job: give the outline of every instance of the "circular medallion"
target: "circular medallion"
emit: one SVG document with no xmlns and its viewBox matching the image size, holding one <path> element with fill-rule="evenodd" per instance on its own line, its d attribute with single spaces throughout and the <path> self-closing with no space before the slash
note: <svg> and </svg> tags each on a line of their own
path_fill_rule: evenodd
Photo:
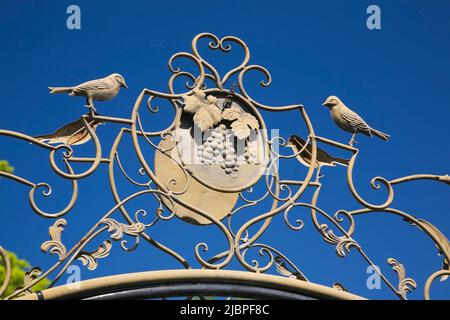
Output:
<svg viewBox="0 0 450 320">
<path fill-rule="evenodd" d="M 216 191 L 203 185 L 190 176 L 185 174 L 180 166 L 181 162 L 176 147 L 174 147 L 175 142 L 170 137 L 161 141 L 155 154 L 155 174 L 160 182 L 164 185 L 169 185 L 172 181 L 176 181 L 175 185 L 172 184 L 172 190 L 176 193 L 181 193 L 177 197 L 190 205 L 207 212 L 219 220 L 223 219 L 226 215 L 232 211 L 238 199 L 239 193 L 227 193 Z M 195 212 L 173 201 L 168 200 L 165 196 L 161 198 L 165 206 L 174 211 L 177 216 L 186 222 L 198 225 L 207 225 L 213 222 Z"/>
<path fill-rule="evenodd" d="M 249 188 L 257 182 L 265 171 L 268 160 L 268 148 L 261 118 L 258 111 L 239 95 L 227 91 L 211 89 L 194 93 L 200 96 L 198 101 L 188 101 L 192 104 L 199 103 L 191 108 L 192 112 L 186 112 L 188 105 L 185 97 L 185 107 L 176 131 L 177 147 L 182 163 L 192 176 L 202 184 L 217 191 L 228 192 L 239 192 Z M 216 117 L 217 112 L 216 107 L 220 113 L 220 118 Z"/>
<path fill-rule="evenodd" d="M 237 201 L 240 192 L 251 187 L 260 179 L 266 168 L 268 159 L 267 138 L 263 129 L 265 127 L 258 112 L 239 95 L 226 91 L 213 89 L 203 91 L 197 90 L 190 96 L 184 96 L 184 108 L 176 129 L 169 135 L 161 141 L 155 154 L 155 174 L 163 185 L 171 184 L 173 192 L 178 194 L 175 196 L 190 205 L 200 209 L 220 220 L 232 211 Z M 171 202 L 163 197 L 162 201 L 169 208 L 175 210 L 175 214 L 182 219 L 190 223 L 203 225 L 212 224 L 210 220 L 179 204 Z"/>
</svg>

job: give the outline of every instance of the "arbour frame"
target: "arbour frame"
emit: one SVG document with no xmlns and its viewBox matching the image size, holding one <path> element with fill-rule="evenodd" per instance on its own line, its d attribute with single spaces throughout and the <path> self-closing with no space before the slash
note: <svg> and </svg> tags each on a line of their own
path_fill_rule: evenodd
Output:
<svg viewBox="0 0 450 320">
<path fill-rule="evenodd" d="M 44 182 L 37 183 L 11 173 L 0 172 L 1 176 L 30 187 L 29 200 L 32 209 L 40 216 L 55 220 L 49 231 L 51 240 L 42 243 L 41 250 L 58 256 L 58 260 L 50 269 L 42 271 L 38 266 L 26 273 L 23 286 L 5 299 L 13 299 L 32 292 L 31 288 L 45 277 L 52 276 L 51 288 L 57 282 L 74 260 L 79 259 L 90 269 L 96 268 L 98 260 L 107 256 L 112 248 L 112 240 L 119 241 L 124 250 L 131 251 L 137 247 L 141 239 L 176 259 L 184 269 L 192 269 L 193 265 L 180 254 L 151 237 L 146 231 L 159 221 L 171 219 L 175 216 L 175 203 L 193 211 L 211 222 L 211 227 L 217 227 L 225 238 L 229 249 L 206 260 L 201 254 L 209 249 L 207 243 L 198 243 L 195 247 L 195 257 L 201 268 L 221 271 L 235 258 L 247 271 L 259 274 L 269 272 L 274 267 L 278 273 L 295 281 L 309 281 L 300 269 L 278 249 L 257 241 L 266 230 L 274 217 L 282 214 L 288 227 L 295 231 L 302 230 L 303 224 L 302 220 L 290 221 L 290 212 L 297 207 L 305 208 L 310 212 L 314 226 L 326 242 L 335 245 L 337 255 L 343 257 L 353 246 L 387 285 L 401 299 L 406 299 L 407 293 L 418 286 L 413 279 L 406 277 L 405 267 L 392 257 L 387 260 L 398 276 L 398 285 L 391 283 L 352 236 L 356 226 L 355 217 L 374 212 L 383 212 L 399 216 L 408 223 L 416 226 L 432 239 L 443 256 L 443 267 L 430 275 L 424 285 L 424 298 L 429 299 L 431 283 L 437 278 L 450 275 L 448 268 L 450 253 L 448 240 L 437 228 L 428 222 L 392 207 L 396 185 L 416 180 L 428 179 L 450 184 L 449 175 L 418 174 L 392 180 L 376 176 L 370 183 L 375 190 L 385 186 L 388 196 L 382 204 L 371 204 L 359 194 L 353 182 L 353 171 L 359 149 L 317 135 L 303 105 L 269 106 L 259 103 L 249 96 L 244 85 L 244 78 L 248 71 L 259 71 L 265 78 L 260 85 L 264 87 L 269 86 L 272 80 L 269 71 L 260 65 L 250 65 L 250 51 L 246 44 L 238 38 L 231 36 L 219 38 L 209 33 L 201 33 L 192 40 L 192 52 L 178 52 L 169 59 L 168 65 L 172 75 L 168 81 L 169 93 L 144 89 L 136 100 L 130 118 L 118 118 L 96 115 L 83 115 L 82 120 L 95 146 L 95 156 L 91 158 L 78 158 L 74 156 L 74 147 L 62 144 L 55 146 L 37 140 L 26 134 L 0 129 L 0 135 L 24 140 L 49 151 L 49 161 L 52 169 L 61 177 L 70 181 L 72 186 L 72 196 L 66 207 L 60 211 L 51 213 L 43 211 L 35 201 L 35 194 L 40 188 L 45 198 L 51 195 L 51 186 Z M 252 185 L 247 186 L 239 194 L 242 204 L 229 213 L 226 224 L 207 212 L 179 198 L 189 187 L 190 174 L 182 163 L 176 163 L 184 171 L 185 181 L 161 182 L 149 164 L 141 148 L 141 143 L 145 142 L 156 151 L 160 147 L 152 139 L 177 141 L 173 131 L 179 124 L 182 112 L 182 97 L 193 93 L 194 89 L 206 91 L 206 81 L 213 82 L 216 90 L 227 92 L 225 86 L 233 76 L 237 77 L 238 92 L 233 93 L 253 108 L 254 114 L 258 115 L 269 156 L 267 167 L 272 173 L 258 182 L 264 184 L 268 192 L 256 199 L 251 199 Z M 78 180 L 86 178 L 103 164 L 108 166 L 109 185 L 116 204 L 71 248 L 67 249 L 60 238 L 67 221 L 61 217 L 71 211 L 78 198 Z M 333 214 L 328 214 L 317 206 L 321 186 L 319 169 L 315 167 L 318 142 L 345 150 L 351 155 L 346 178 L 351 193 L 362 208 L 355 210 L 338 210 Z M 278 167 L 278 162 L 298 156 L 304 149 L 296 153 L 283 154 L 271 146 L 277 143 L 286 151 L 286 139 L 280 136 L 268 138 L 266 123 L 258 111 L 262 110 L 269 112 L 282 112 L 297 111 L 308 131 L 306 145 L 311 144 L 311 163 L 303 180 L 283 179 Z M 213 65 L 204 59 L 197 48 L 199 39 L 210 39 L 209 49 L 230 52 L 233 43 L 244 51 L 244 58 L 240 64 L 221 77 Z M 169 101 L 174 111 L 174 118 L 166 129 L 155 132 L 144 130 L 139 112 L 157 113 L 159 109 L 152 104 L 157 98 Z M 133 148 L 141 166 L 140 174 L 149 178 L 145 183 L 135 181 L 125 170 L 119 156 L 118 148 L 125 133 L 131 135 Z M 122 125 L 108 154 L 103 154 L 101 142 L 89 123 L 91 119 Z M 146 224 L 140 219 L 148 213 L 143 208 L 131 215 L 126 208 L 127 201 L 148 195 L 153 196 L 160 204 L 155 210 L 155 220 Z M 271 203 L 270 209 L 243 223 L 237 231 L 232 229 L 231 221 L 234 215 L 268 199 Z M 119 195 L 115 175 L 117 167 L 128 181 L 142 190 L 125 197 Z M 0 288 L 0 298 L 10 282 L 10 264 L 5 250 L 0 247 L 0 255 L 6 269 L 6 278 Z M 197 76 L 174 66 L 175 59 L 187 59 L 194 63 L 198 70 Z M 269 261 L 263 265 L 258 261 L 247 262 L 246 253 L 251 249 L 258 249 L 261 256 L 267 256 Z M 174 89 L 174 81 L 180 77 L 187 77 L 186 92 L 176 93 Z M 105 233 L 109 237 L 101 242 L 94 251 L 85 251 L 86 246 Z M 71 165 L 75 162 L 91 163 L 90 168 L 80 173 L 75 173 Z M 315 188 L 311 202 L 302 202 L 301 197 L 308 188 Z M 61 150 L 65 169 L 59 168 L 56 158 Z M 199 180 L 206 187 L 221 192 L 227 191 Z M 248 229 L 260 222 L 261 226 L 252 234 Z M 124 236 L 133 238 L 135 242 L 130 248 Z M 112 217 L 116 213 L 120 213 L 123 223 Z M 175 185 L 186 185 L 181 191 L 173 189 Z M 327 223 L 319 222 L 319 218 L 326 219 Z M 349 227 L 342 226 L 345 219 Z M 344 290 L 342 286 L 336 285 L 337 289 Z"/>
</svg>

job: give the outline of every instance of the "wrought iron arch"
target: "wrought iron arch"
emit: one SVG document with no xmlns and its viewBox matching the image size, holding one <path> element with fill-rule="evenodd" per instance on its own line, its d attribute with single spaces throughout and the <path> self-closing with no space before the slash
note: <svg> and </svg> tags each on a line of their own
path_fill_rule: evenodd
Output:
<svg viewBox="0 0 450 320">
<path fill-rule="evenodd" d="M 192 40 L 192 52 L 178 52 L 170 58 L 168 64 L 171 74 L 167 93 L 144 88 L 135 101 L 129 119 L 90 114 L 80 117 L 83 128 L 95 147 L 94 157 L 76 157 L 76 146 L 64 143 L 56 145 L 44 142 L 27 134 L 0 129 L 0 135 L 29 142 L 49 152 L 49 163 L 54 172 L 71 183 L 70 199 L 66 207 L 57 212 L 46 212 L 36 203 L 36 192 L 42 192 L 44 197 L 50 197 L 53 188 L 47 182 L 36 182 L 11 173 L 0 172 L 1 176 L 29 187 L 29 200 L 31 207 L 39 216 L 54 220 L 49 229 L 50 239 L 41 245 L 42 251 L 58 256 L 58 260 L 46 270 L 35 267 L 25 275 L 24 286 L 4 298 L 8 299 L 40 297 L 32 293 L 32 287 L 50 275 L 53 280 L 44 295 L 60 290 L 55 285 L 74 261 L 79 260 L 91 270 L 96 268 L 99 260 L 108 256 L 115 240 L 125 251 L 132 251 L 143 241 L 172 257 L 186 270 L 178 273 L 187 276 L 201 273 L 195 267 L 214 270 L 219 275 L 231 276 L 225 269 L 234 258 L 248 273 L 248 277 L 260 281 L 289 282 L 304 289 L 294 292 L 301 297 L 304 291 L 314 298 L 321 295 L 310 288 L 327 291 L 327 298 L 358 298 L 342 291 L 342 286 L 336 285 L 334 290 L 314 286 L 298 266 L 279 250 L 259 241 L 274 217 L 282 216 L 287 226 L 294 231 L 303 229 L 303 220 L 292 221 L 291 213 L 294 208 L 302 208 L 309 212 L 315 227 L 325 242 L 334 245 L 338 256 L 344 257 L 352 247 L 373 267 L 393 293 L 401 299 L 406 299 L 407 293 L 416 288 L 418 284 L 406 275 L 405 267 L 392 257 L 387 261 L 398 276 L 398 283 L 393 283 L 378 268 L 354 236 L 357 216 L 377 212 L 400 216 L 406 223 L 416 226 L 434 242 L 443 257 L 443 266 L 432 272 L 423 287 L 424 298 L 429 299 L 431 285 L 436 278 L 445 279 L 449 274 L 450 249 L 448 240 L 436 226 L 392 206 L 397 185 L 424 179 L 450 184 L 449 175 L 419 174 L 390 180 L 382 177 L 375 177 L 371 182 L 372 189 L 386 188 L 387 196 L 382 203 L 371 203 L 361 196 L 354 184 L 354 169 L 359 151 L 357 148 L 317 135 L 305 107 L 301 104 L 281 106 L 268 106 L 257 101 L 248 94 L 244 82 L 247 72 L 260 72 L 264 78 L 261 87 L 269 86 L 273 78 L 264 66 L 250 64 L 250 50 L 241 39 L 231 36 L 221 38 L 209 33 L 201 33 Z M 72 210 L 78 198 L 78 182 L 94 173 L 101 165 L 108 168 L 109 184 L 115 203 L 72 248 L 67 248 L 60 237 L 67 223 L 64 216 Z M 183 158 L 184 147 L 180 147 L 183 132 L 187 136 L 199 128 L 202 135 L 208 130 L 231 130 L 231 134 L 244 141 L 244 150 L 260 150 L 255 161 L 251 162 L 245 154 L 240 165 L 237 159 L 230 168 L 224 162 L 213 168 L 201 162 L 202 169 L 194 166 Z M 338 210 L 334 213 L 327 213 L 317 205 L 322 186 L 318 143 L 340 149 L 349 155 L 346 180 L 351 193 L 362 208 L 355 210 Z M 157 223 L 172 219 L 177 216 L 189 223 L 203 224 L 217 229 L 227 246 L 226 250 L 209 258 L 203 257 L 210 247 L 202 241 L 193 248 L 196 261 L 189 261 L 180 253 L 153 238 L 148 231 Z M 300 150 L 292 151 L 288 146 L 288 137 L 268 136 L 266 122 L 261 111 L 283 113 L 294 112 L 307 131 L 304 145 Z M 236 45 L 245 53 L 242 62 L 221 77 L 217 69 L 200 54 L 198 47 L 202 39 L 209 39 L 209 49 L 229 52 Z M 159 99 L 168 102 L 172 108 L 174 116 L 164 130 L 154 131 L 144 128 L 141 114 L 154 115 L 160 111 L 154 102 Z M 125 136 L 130 136 L 133 151 L 141 166 L 139 174 L 148 181 L 139 182 L 126 171 L 118 148 Z M 310 156 L 303 179 L 293 179 L 281 172 L 279 162 L 299 157 L 308 149 Z M 94 121 L 121 126 L 110 150 L 105 151 L 92 123 Z M 149 214 L 144 208 L 131 213 L 127 207 L 129 201 L 149 196 L 157 201 L 153 221 L 146 223 L 142 218 Z M 251 209 L 264 201 L 270 201 L 267 209 L 234 229 L 232 223 L 234 215 Z M 218 199 L 217 212 L 191 200 L 206 190 L 211 190 Z M 140 191 L 125 196 L 121 195 L 116 184 L 116 176 L 119 172 Z M 0 288 L 0 298 L 9 284 L 11 267 L 6 251 L 0 247 L 0 255 L 7 274 Z M 250 290 L 256 295 L 283 297 L 286 292 L 275 286 L 272 293 L 257 291 L 262 288 L 254 283 Z M 180 59 L 186 59 L 195 65 L 197 73 L 182 70 L 174 64 Z M 268 262 L 248 261 L 248 251 L 258 250 L 259 254 L 268 258 Z M 234 283 L 227 283 L 229 292 L 237 293 L 244 288 L 231 287 L 246 279 L 241 273 Z M 184 92 L 175 92 L 175 81 L 180 78 L 187 78 Z M 155 163 L 163 169 L 156 171 L 143 148 L 153 149 Z M 91 164 L 87 170 L 76 173 L 72 164 L 81 162 Z M 264 185 L 265 194 L 252 199 L 255 184 Z M 208 103 L 223 105 L 220 111 L 207 109 Z M 312 201 L 305 200 L 304 192 L 314 189 Z M 208 288 L 205 284 L 200 291 L 220 293 L 218 288 Z M 279 273 L 279 279 L 271 278 L 263 273 Z M 88 252 L 86 247 L 93 242 L 98 247 Z M 250 136 L 252 131 L 257 132 L 253 141 Z M 203 169 L 216 175 L 204 174 Z M 192 285 L 189 281 L 177 284 Z M 224 156 L 238 156 L 238 152 Z M 135 242 L 131 245 L 127 242 L 130 238 Z M 60 167 L 60 157 L 65 167 Z M 214 86 L 207 88 L 207 83 Z"/>
</svg>

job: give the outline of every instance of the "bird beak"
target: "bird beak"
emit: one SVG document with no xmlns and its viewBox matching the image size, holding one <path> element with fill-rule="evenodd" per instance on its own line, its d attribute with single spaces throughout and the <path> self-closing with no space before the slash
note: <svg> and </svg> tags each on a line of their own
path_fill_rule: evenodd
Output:
<svg viewBox="0 0 450 320">
<path fill-rule="evenodd" d="M 122 86 L 126 88 L 128 88 L 127 84 L 124 82 Z"/>
<path fill-rule="evenodd" d="M 327 106 L 327 101 L 326 101 L 322 103 L 323 106 Z"/>
</svg>

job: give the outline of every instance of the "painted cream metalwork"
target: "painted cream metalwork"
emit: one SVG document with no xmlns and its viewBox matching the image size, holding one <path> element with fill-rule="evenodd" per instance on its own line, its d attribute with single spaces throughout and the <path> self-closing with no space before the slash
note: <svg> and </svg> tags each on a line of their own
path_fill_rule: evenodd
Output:
<svg viewBox="0 0 450 320">
<path fill-rule="evenodd" d="M 206 284 L 211 283 L 220 291 L 220 284 L 235 284 L 246 286 L 257 287 L 267 289 L 276 289 L 288 293 L 293 293 L 316 299 L 362 300 L 363 298 L 357 295 L 346 292 L 344 288 L 335 289 L 305 281 L 297 281 L 283 277 L 265 274 L 259 274 L 233 270 L 207 270 L 191 269 L 189 270 L 168 270 L 133 273 L 117 275 L 93 279 L 80 282 L 77 291 L 69 285 L 65 285 L 47 289 L 43 291 L 38 295 L 34 293 L 18 298 L 21 299 L 34 300 L 43 299 L 48 300 L 81 298 L 86 299 L 104 298 L 101 296 L 106 292 L 116 292 L 119 288 L 124 291 L 133 289 L 150 288 L 163 284 L 167 287 L 180 283 L 197 284 Z"/>
<path fill-rule="evenodd" d="M 370 203 L 355 188 L 353 172 L 359 152 L 358 148 L 316 135 L 304 105 L 269 106 L 256 101 L 247 92 L 244 82 L 246 74 L 251 71 L 261 73 L 265 79 L 260 83 L 263 88 L 271 85 L 271 74 L 263 66 L 250 64 L 250 50 L 241 39 L 231 36 L 221 38 L 209 33 L 201 33 L 192 40 L 192 52 L 178 52 L 169 59 L 168 66 L 172 74 L 168 82 L 168 93 L 145 89 L 137 97 L 129 118 L 118 118 L 91 114 L 83 115 L 80 120 L 95 148 L 95 157 L 75 157 L 75 145 L 65 144 L 53 145 L 25 134 L 1 129 L 0 135 L 29 142 L 48 151 L 50 166 L 59 176 L 71 182 L 71 197 L 66 207 L 57 212 L 47 212 L 41 209 L 35 199 L 37 191 L 47 198 L 52 195 L 52 187 L 46 182 L 34 182 L 11 173 L 0 172 L 2 176 L 29 187 L 29 201 L 32 209 L 40 216 L 55 220 L 49 228 L 50 239 L 41 245 L 42 251 L 57 256 L 57 261 L 46 271 L 36 267 L 26 274 L 23 286 L 4 299 L 31 298 L 32 287 L 45 278 L 51 276 L 52 282 L 44 295 L 65 294 L 62 287 L 52 288 L 75 260 L 79 260 L 91 270 L 110 254 L 114 242 L 118 241 L 124 251 L 133 251 L 143 241 L 172 257 L 186 270 L 172 273 L 186 278 L 221 277 L 275 283 L 281 286 L 302 288 L 303 292 L 315 290 L 317 296 L 341 298 L 358 298 L 347 293 L 343 285 L 336 283 L 329 289 L 312 284 L 298 266 L 278 249 L 258 241 L 276 216 L 282 216 L 287 226 L 294 231 L 302 230 L 305 224 L 299 219 L 293 220 L 292 213 L 301 207 L 311 214 L 313 224 L 325 242 L 334 246 L 338 256 L 345 257 L 353 247 L 400 299 L 406 299 L 407 293 L 416 288 L 418 283 L 408 277 L 404 266 L 392 257 L 386 260 L 398 277 L 398 284 L 392 283 L 385 274 L 379 270 L 358 241 L 353 236 L 356 226 L 356 218 L 360 215 L 376 212 L 396 215 L 423 231 L 436 245 L 443 257 L 443 266 L 429 276 L 424 286 L 424 298 L 430 298 L 430 287 L 436 278 L 445 279 L 449 274 L 450 249 L 448 240 L 433 224 L 392 207 L 396 185 L 426 179 L 450 184 L 449 175 L 418 174 L 392 180 L 381 177 L 372 178 L 371 185 L 376 191 L 383 186 L 388 194 L 382 203 Z M 181 157 L 171 157 L 174 152 L 180 156 L 184 152 L 180 140 L 180 127 L 193 130 L 197 127 L 203 132 L 209 129 L 231 129 L 234 136 L 248 144 L 251 130 L 256 130 L 263 161 L 256 163 L 246 162 L 236 167 L 212 164 L 209 172 L 215 172 L 214 176 L 203 175 Z M 88 177 L 102 165 L 107 166 L 110 187 L 115 203 L 72 248 L 67 248 L 63 241 L 64 227 L 71 227 L 63 217 L 72 210 L 78 198 L 78 181 Z M 346 163 L 348 189 L 362 208 L 355 210 L 339 210 L 331 215 L 318 207 L 319 195 L 322 187 L 318 154 L 318 143 L 337 148 L 352 155 Z M 197 262 L 187 260 L 179 253 L 150 236 L 150 227 L 176 216 L 190 223 L 209 225 L 220 232 L 228 249 L 209 258 L 203 257 L 210 247 L 202 241 L 193 248 Z M 262 112 L 296 113 L 307 129 L 304 143 L 293 149 L 287 138 L 281 136 L 269 137 Z M 227 53 L 236 45 L 244 51 L 244 57 L 241 63 L 221 76 L 215 67 L 203 58 L 198 49 L 199 40 L 209 40 L 209 49 Z M 143 124 L 143 116 L 158 115 L 157 99 L 168 102 L 174 115 L 166 129 L 150 132 Z M 121 159 L 119 148 L 125 136 L 131 138 L 133 149 L 141 167 L 139 182 L 127 172 Z M 305 150 L 308 154 L 307 169 L 303 179 L 286 178 L 280 171 L 280 162 L 304 156 Z M 92 122 L 122 125 L 109 152 L 105 152 Z M 157 202 L 153 221 L 144 221 L 148 213 L 144 208 L 130 213 L 128 202 L 149 196 Z M 267 209 L 246 221 L 236 229 L 233 223 L 235 215 L 267 202 Z M 118 173 L 140 190 L 127 196 L 121 195 L 115 182 Z M 6 278 L 0 287 L 0 298 L 11 280 L 11 267 L 5 250 L 0 247 L 0 256 L 6 271 Z M 198 73 L 190 73 L 174 65 L 180 58 L 194 63 Z M 201 203 L 201 198 L 207 193 L 219 202 L 215 211 Z M 225 269 L 234 258 L 249 272 L 234 273 Z M 71 164 L 81 162 L 90 164 L 89 169 L 76 173 Z M 175 80 L 187 77 L 183 92 L 175 92 Z M 151 274 L 152 281 L 163 280 L 168 276 L 168 271 Z M 268 261 L 247 260 L 253 250 Z M 314 190 L 311 202 L 305 201 L 303 195 L 308 188 Z M 259 196 L 253 195 L 257 184 L 266 190 Z M 154 151 L 154 169 L 152 159 L 148 157 L 148 147 Z M 267 278 L 270 272 L 280 274 L 277 278 Z M 63 169 L 58 164 L 58 155 L 62 155 Z M 97 246 L 93 251 L 86 248 L 89 244 Z M 263 172 L 255 175 L 255 168 Z M 237 81 L 237 88 L 230 82 Z M 204 270 L 193 270 L 199 266 Z"/>
</svg>

